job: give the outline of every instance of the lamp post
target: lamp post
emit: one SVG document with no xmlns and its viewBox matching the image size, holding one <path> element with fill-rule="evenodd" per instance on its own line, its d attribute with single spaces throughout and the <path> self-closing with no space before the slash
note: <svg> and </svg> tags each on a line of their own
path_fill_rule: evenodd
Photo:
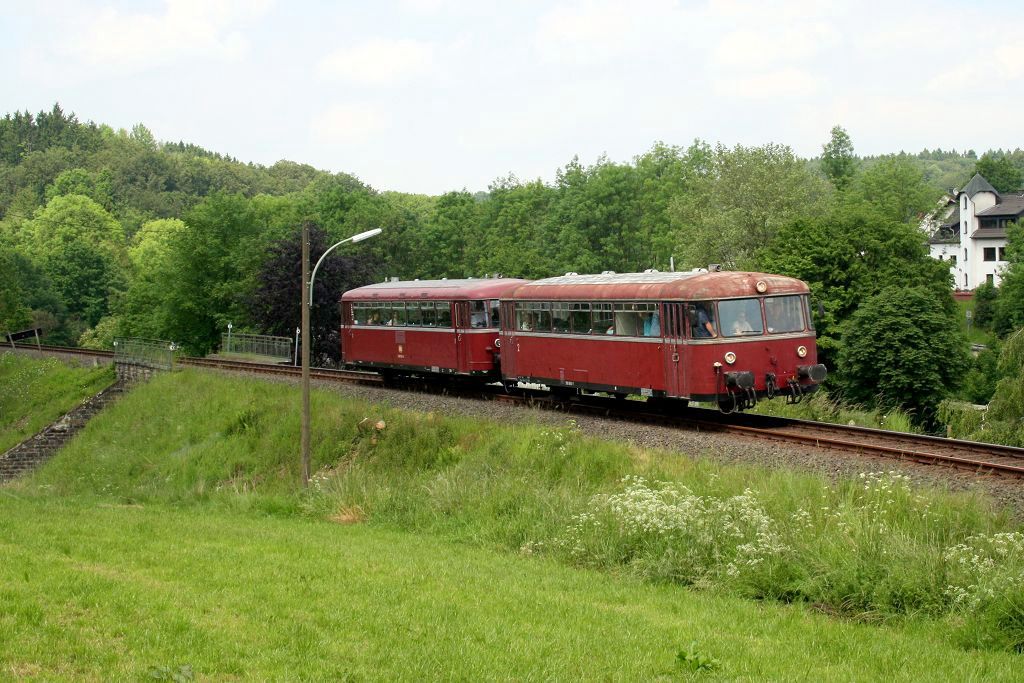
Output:
<svg viewBox="0 0 1024 683">
<path fill-rule="evenodd" d="M 377 228 L 354 235 L 336 243 L 327 249 L 317 262 L 311 276 L 309 272 L 309 233 L 310 222 L 303 223 L 302 241 L 302 280 L 303 284 L 301 318 L 302 372 L 302 418 L 301 439 L 303 486 L 307 487 L 310 476 L 310 391 L 309 368 L 310 344 L 310 310 L 313 300 L 313 283 L 317 271 L 327 255 L 337 247 L 347 242 L 359 242 L 373 237 L 381 233 L 383 229 Z"/>
</svg>

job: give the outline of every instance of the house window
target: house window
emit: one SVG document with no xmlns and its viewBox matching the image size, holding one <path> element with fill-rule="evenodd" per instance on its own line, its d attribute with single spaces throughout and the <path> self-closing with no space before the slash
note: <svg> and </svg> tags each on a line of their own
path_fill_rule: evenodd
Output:
<svg viewBox="0 0 1024 683">
<path fill-rule="evenodd" d="M 957 264 L 957 259 L 956 255 L 951 255 L 950 257 L 951 267 L 955 268 Z"/>
<path fill-rule="evenodd" d="M 986 275 L 986 280 L 988 285 L 994 285 L 994 274 L 990 273 Z"/>
<path fill-rule="evenodd" d="M 984 250 L 983 260 L 988 262 L 989 261 L 996 261 L 996 247 L 985 247 Z"/>
<path fill-rule="evenodd" d="M 998 260 L 1001 261 L 1006 261 L 1006 252 L 1005 254 L 1006 247 L 999 247 L 998 250 Z"/>
<path fill-rule="evenodd" d="M 963 251 L 964 251 L 963 257 L 966 262 L 968 257 L 967 254 L 967 248 L 965 247 Z"/>
</svg>

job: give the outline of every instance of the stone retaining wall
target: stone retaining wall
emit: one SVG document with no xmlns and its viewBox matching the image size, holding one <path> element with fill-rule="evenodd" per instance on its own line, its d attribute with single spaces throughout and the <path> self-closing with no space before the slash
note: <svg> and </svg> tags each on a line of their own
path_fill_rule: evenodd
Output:
<svg viewBox="0 0 1024 683">
<path fill-rule="evenodd" d="M 86 400 L 58 420 L 23 442 L 0 455 L 0 482 L 11 480 L 33 470 L 51 457 L 69 440 L 96 414 L 122 394 L 126 386 L 125 379 L 120 378 L 114 384 Z"/>
</svg>

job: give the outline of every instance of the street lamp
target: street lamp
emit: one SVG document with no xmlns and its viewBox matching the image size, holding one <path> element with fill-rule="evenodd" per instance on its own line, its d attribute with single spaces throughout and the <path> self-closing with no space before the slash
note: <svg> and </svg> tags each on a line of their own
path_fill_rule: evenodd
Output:
<svg viewBox="0 0 1024 683">
<path fill-rule="evenodd" d="M 382 232 L 382 228 L 376 228 L 371 230 L 360 233 L 340 241 L 329 248 L 325 251 L 316 264 L 309 280 L 309 305 L 313 306 L 313 285 L 317 271 L 328 254 L 334 249 L 344 243 L 349 242 L 356 243 L 374 237 Z"/>
<path fill-rule="evenodd" d="M 357 234 L 337 242 L 325 251 L 316 264 L 311 275 L 309 273 L 309 233 L 310 223 L 306 221 L 303 225 L 302 242 L 302 279 L 303 283 L 301 321 L 302 367 L 301 371 L 302 381 L 302 418 L 301 439 L 303 486 L 307 487 L 310 476 L 310 391 L 309 366 L 310 346 L 310 310 L 313 300 L 313 283 L 317 271 L 327 255 L 337 247 L 347 242 L 359 242 L 373 237 L 381 233 L 383 229 L 377 228 Z"/>
</svg>

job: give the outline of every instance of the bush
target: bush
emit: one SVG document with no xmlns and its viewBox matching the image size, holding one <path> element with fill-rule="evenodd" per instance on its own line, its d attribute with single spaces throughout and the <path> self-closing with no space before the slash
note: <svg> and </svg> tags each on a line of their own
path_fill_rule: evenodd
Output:
<svg viewBox="0 0 1024 683">
<path fill-rule="evenodd" d="M 853 402 L 885 408 L 899 407 L 909 413 L 918 425 L 932 426 L 937 406 L 962 380 L 967 364 L 966 342 L 960 332 L 951 307 L 924 288 L 889 287 L 867 300 L 851 317 L 844 334 L 839 359 L 844 396 Z"/>
</svg>

